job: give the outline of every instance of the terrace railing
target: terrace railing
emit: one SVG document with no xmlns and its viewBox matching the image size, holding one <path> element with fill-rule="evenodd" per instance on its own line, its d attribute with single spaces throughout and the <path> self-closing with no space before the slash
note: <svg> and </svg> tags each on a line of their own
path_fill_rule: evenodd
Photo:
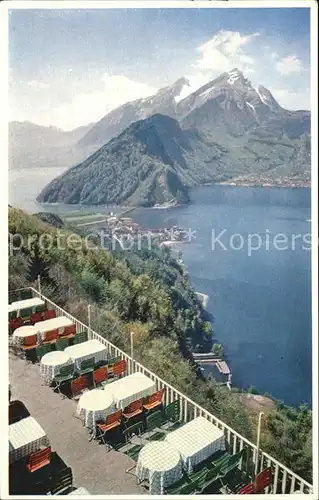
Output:
<svg viewBox="0 0 319 500">
<path fill-rule="evenodd" d="M 213 415 L 139 363 L 131 358 L 130 356 L 93 330 L 90 327 L 79 321 L 65 310 L 58 306 L 45 296 L 33 288 L 29 288 L 32 290 L 32 294 L 45 300 L 49 308 L 56 311 L 57 316 L 66 316 L 76 324 L 77 331 L 87 331 L 89 339 L 97 339 L 106 346 L 111 357 L 119 357 L 127 361 L 129 369 L 129 373 L 141 372 L 147 376 L 155 382 L 157 390 L 165 388 L 164 397 L 165 405 L 175 400 L 180 400 L 180 420 L 186 422 L 200 416 L 205 418 L 223 431 L 229 446 L 230 451 L 234 454 L 245 447 L 247 451 L 240 465 L 240 469 L 252 476 L 255 470 L 256 461 L 258 461 L 257 473 L 267 467 L 271 467 L 273 474 L 273 484 L 266 489 L 266 493 L 275 494 L 288 494 L 299 491 L 305 494 L 309 494 L 313 493 L 313 486 L 285 466 L 269 455 L 260 449 L 258 458 L 256 445 L 241 435 L 233 429 Z"/>
</svg>

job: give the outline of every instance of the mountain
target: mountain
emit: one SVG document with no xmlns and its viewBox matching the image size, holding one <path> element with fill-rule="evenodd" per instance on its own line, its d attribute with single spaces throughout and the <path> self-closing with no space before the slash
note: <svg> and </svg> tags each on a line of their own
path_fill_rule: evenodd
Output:
<svg viewBox="0 0 319 500">
<path fill-rule="evenodd" d="M 94 125 L 79 141 L 79 147 L 91 147 L 92 151 L 104 145 L 112 138 L 117 136 L 127 128 L 132 123 L 158 113 L 172 117 L 177 117 L 177 106 L 178 98 L 182 93 L 184 88 L 189 86 L 189 81 L 185 78 L 180 78 L 171 86 L 159 90 L 156 94 L 149 97 L 136 100 L 125 104 L 113 110 Z"/>
<path fill-rule="evenodd" d="M 79 161 L 87 156 L 87 151 L 78 147 L 77 144 L 80 138 L 91 128 L 92 124 L 67 132 L 57 128 L 41 126 L 30 122 L 20 122 L 14 121 L 9 123 L 9 168 L 42 167 L 68 166 Z"/>
<path fill-rule="evenodd" d="M 236 184 L 301 186 L 310 184 L 310 111 L 288 111 L 281 107 L 269 90 L 260 85 L 256 90 L 240 71 L 235 69 L 220 76 L 184 98 L 188 83 L 185 79 L 178 80 L 173 86 L 160 90 L 155 96 L 122 106 L 110 114 L 115 118 L 113 129 L 106 117 L 89 131 L 81 140 L 87 139 L 94 131 L 97 142 L 102 140 L 102 129 L 108 134 L 123 127 L 127 119 L 134 120 L 136 116 L 151 113 L 152 107 L 161 107 L 173 117 L 157 113 L 133 123 L 81 163 L 54 180 L 43 191 L 37 199 L 42 202 L 54 202 L 100 204 L 108 203 L 149 206 L 173 201 L 179 203 L 188 202 L 187 187 L 216 182 Z M 133 111 L 129 116 L 127 109 Z"/>
<path fill-rule="evenodd" d="M 187 191 L 183 183 L 187 178 L 188 167 L 183 157 L 182 147 L 188 147 L 187 140 L 177 121 L 163 115 L 155 115 L 150 118 L 136 122 L 126 129 L 119 137 L 115 138 L 96 152 L 86 160 L 55 179 L 40 193 L 38 200 L 42 202 L 52 202 L 79 203 L 97 205 L 110 203 L 132 205 L 151 206 L 157 203 L 163 203 L 173 201 L 183 203 L 188 201 Z"/>
</svg>

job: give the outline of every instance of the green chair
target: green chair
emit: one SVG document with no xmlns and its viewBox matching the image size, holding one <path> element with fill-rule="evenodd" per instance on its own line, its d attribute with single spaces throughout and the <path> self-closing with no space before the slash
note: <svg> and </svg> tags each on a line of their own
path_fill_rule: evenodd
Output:
<svg viewBox="0 0 319 500">
<path fill-rule="evenodd" d="M 46 306 L 45 304 L 41 304 L 41 305 L 36 306 L 35 311 L 37 313 L 41 313 L 45 311 L 46 310 Z"/>
<path fill-rule="evenodd" d="M 180 419 L 180 400 L 176 400 L 164 407 L 164 414 L 163 423 L 166 423 L 170 422 L 174 424 L 173 425 L 169 427 L 169 431 L 177 428 L 184 424 Z"/>
<path fill-rule="evenodd" d="M 55 346 L 57 351 L 62 351 L 69 346 L 69 342 L 68 339 L 65 339 L 61 338 L 56 341 Z"/>
<path fill-rule="evenodd" d="M 85 375 L 93 372 L 95 367 L 95 361 L 94 357 L 92 358 L 86 359 L 81 362 L 80 367 L 80 368 L 75 371 L 80 375 Z"/>
<path fill-rule="evenodd" d="M 143 447 L 143 445 L 134 445 L 134 446 L 125 451 L 124 454 L 128 456 L 133 460 L 136 462 L 138 458 L 138 456 L 140 452 Z"/>
<path fill-rule="evenodd" d="M 213 463 L 214 467 L 208 471 L 205 480 L 200 484 L 200 488 L 199 492 L 201 493 L 205 490 L 213 485 L 216 481 L 220 481 L 223 486 L 223 482 L 230 473 L 235 471 L 238 467 L 241 460 L 245 452 L 245 447 L 241 451 L 234 455 L 231 455 L 227 453 L 222 457 L 214 462 Z"/>
<path fill-rule="evenodd" d="M 175 483 L 165 488 L 164 492 L 168 495 L 188 495 L 193 494 L 197 491 L 198 487 L 196 482 L 191 482 L 187 476 L 186 473 L 182 478 Z"/>
<path fill-rule="evenodd" d="M 52 348 L 52 344 L 44 344 L 37 347 L 36 348 L 36 355 L 39 362 L 41 359 L 46 353 L 51 352 Z"/>
<path fill-rule="evenodd" d="M 61 367 L 59 373 L 54 377 L 53 382 L 55 386 L 55 388 L 61 395 L 61 385 L 62 385 L 67 382 L 72 381 L 74 377 L 74 366 L 75 365 L 71 364 L 66 366 Z"/>
<path fill-rule="evenodd" d="M 162 411 L 158 410 L 153 413 L 149 415 L 147 415 L 145 419 L 147 432 L 149 433 L 156 428 L 160 428 L 162 424 L 163 420 L 163 415 Z M 151 441 L 158 439 L 158 440 L 162 439 L 165 435 L 165 432 L 157 432 L 157 433 L 149 438 Z"/>
<path fill-rule="evenodd" d="M 33 311 L 32 312 L 32 307 L 28 308 L 22 309 L 20 311 L 20 316 L 21 316 L 23 320 L 29 319 Z"/>
<path fill-rule="evenodd" d="M 65 470 L 52 480 L 51 487 L 50 486 L 51 495 L 67 495 L 71 490 L 72 492 L 73 481 L 73 477 L 72 470 L 69 466 Z"/>
<path fill-rule="evenodd" d="M 77 344 L 82 343 L 88 340 L 88 336 L 87 332 L 83 331 L 82 332 L 78 332 L 73 339 L 73 344 Z"/>
<path fill-rule="evenodd" d="M 8 317 L 9 321 L 10 321 L 17 318 L 17 311 L 15 310 L 10 312 L 9 311 Z"/>
<path fill-rule="evenodd" d="M 32 295 L 32 291 L 29 289 L 24 289 L 26 290 L 21 290 L 20 295 L 20 300 L 25 300 L 33 297 Z"/>
</svg>

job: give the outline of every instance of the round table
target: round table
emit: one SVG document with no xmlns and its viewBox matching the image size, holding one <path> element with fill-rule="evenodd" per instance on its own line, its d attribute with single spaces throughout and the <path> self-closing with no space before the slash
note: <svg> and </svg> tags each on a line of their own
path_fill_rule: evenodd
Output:
<svg viewBox="0 0 319 500">
<path fill-rule="evenodd" d="M 140 452 L 139 455 L 136 468 L 136 475 L 140 482 L 147 480 L 149 483 L 149 493 L 161 495 L 164 493 L 164 488 L 173 484 L 179 480 L 183 476 L 182 462 L 179 452 L 172 446 L 168 443 L 164 441 L 154 441 L 144 446 Z"/>
<path fill-rule="evenodd" d="M 77 415 L 84 420 L 84 425 L 95 432 L 95 422 L 99 420 L 104 420 L 108 415 L 112 413 L 116 410 L 115 405 L 113 400 L 104 390 L 98 389 L 94 389 L 85 393 L 80 397 L 77 408 Z"/>
<path fill-rule="evenodd" d="M 25 325 L 27 326 L 22 326 L 18 328 L 14 331 L 13 336 L 14 340 L 18 343 L 23 344 L 25 338 L 31 336 L 35 335 L 39 336 L 37 330 L 34 326 L 30 325 Z"/>
<path fill-rule="evenodd" d="M 47 386 L 51 384 L 54 378 L 59 372 L 61 367 L 66 366 L 72 364 L 72 361 L 67 354 L 63 351 L 53 351 L 46 354 L 41 358 L 40 365 L 40 371 L 41 375 L 44 379 L 44 382 Z"/>
</svg>

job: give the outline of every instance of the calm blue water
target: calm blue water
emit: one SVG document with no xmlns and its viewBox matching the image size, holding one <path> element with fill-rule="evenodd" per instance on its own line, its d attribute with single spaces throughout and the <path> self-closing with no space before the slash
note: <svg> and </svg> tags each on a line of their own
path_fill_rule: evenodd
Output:
<svg viewBox="0 0 319 500">
<path fill-rule="evenodd" d="M 254 386 L 262 393 L 267 392 L 288 404 L 311 403 L 311 279 L 309 241 L 296 237 L 294 246 L 292 240 L 294 234 L 306 236 L 310 231 L 310 189 L 242 188 L 217 186 L 200 188 L 192 191 L 192 205 L 168 210 L 148 209 L 135 212 L 136 221 L 150 228 L 177 224 L 196 233 L 191 242 L 181 245 L 184 260 L 188 268 L 190 278 L 196 290 L 209 295 L 209 310 L 215 318 L 215 336 L 225 347 L 225 353 L 233 373 L 233 383 L 244 388 Z M 248 235 L 257 232 L 262 240 L 262 247 L 248 256 Z M 225 230 L 221 238 L 222 246 L 216 242 L 213 249 L 212 236 L 213 229 L 216 235 Z M 230 248 L 231 234 L 239 233 L 233 240 L 233 247 L 238 248 L 243 240 L 245 244 L 241 250 Z M 284 236 L 277 236 L 277 246 L 273 236 L 282 232 L 289 241 L 283 241 Z M 256 246 L 257 236 L 252 241 Z"/>
<path fill-rule="evenodd" d="M 255 386 L 260 393 L 267 392 L 288 404 L 311 403 L 311 278 L 309 245 L 296 238 L 294 249 L 291 241 L 294 234 L 307 235 L 310 231 L 310 189 L 242 188 L 217 186 L 200 188 L 192 190 L 192 204 L 172 209 L 141 209 L 134 213 L 134 219 L 145 227 L 152 228 L 179 225 L 194 232 L 194 238 L 188 243 L 181 245 L 184 261 L 188 267 L 190 278 L 196 290 L 209 295 L 209 311 L 215 318 L 215 338 L 224 344 L 226 357 L 233 371 L 233 383 L 244 388 Z M 74 206 L 42 206 L 35 203 L 35 197 L 49 180 L 61 173 L 61 169 L 26 169 L 18 171 L 11 171 L 9 175 L 9 202 L 31 212 L 45 210 L 57 213 L 78 208 Z M 248 235 L 256 232 L 262 237 L 262 247 L 248 256 L 247 245 Z M 275 249 L 272 237 L 281 232 L 289 239 L 288 250 Z M 220 240 L 227 250 L 217 243 L 213 250 L 212 239 L 213 229 L 216 235 L 225 230 Z M 230 249 L 230 239 L 233 233 L 240 233 L 232 242 L 236 249 L 243 239 L 244 245 L 241 250 Z"/>
</svg>

